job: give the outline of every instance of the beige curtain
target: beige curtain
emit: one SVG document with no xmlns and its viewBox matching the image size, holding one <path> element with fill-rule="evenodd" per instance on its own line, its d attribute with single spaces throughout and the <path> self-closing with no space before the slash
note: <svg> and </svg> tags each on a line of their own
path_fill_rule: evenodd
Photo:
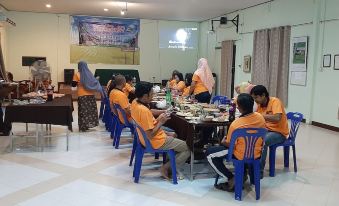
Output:
<svg viewBox="0 0 339 206">
<path fill-rule="evenodd" d="M 289 64 L 290 44 L 290 40 L 291 26 L 286 26 L 284 27 L 280 27 L 269 29 L 255 31 L 254 36 L 253 59 L 252 82 L 254 84 L 261 84 L 266 86 L 271 96 L 277 97 L 287 105 L 288 99 L 288 84 Z"/>
<path fill-rule="evenodd" d="M 221 56 L 221 65 L 220 84 L 220 95 L 223 95 L 228 97 L 231 98 L 231 92 L 232 74 L 233 54 L 233 48 L 234 42 L 233 40 L 229 40 L 227 41 L 223 41 L 222 43 Z"/>
<path fill-rule="evenodd" d="M 8 82 L 8 78 L 6 72 L 4 62 L 2 49 L 1 42 L 1 35 L 0 37 L 0 74 L 1 78 L 5 80 L 7 82 Z"/>
</svg>

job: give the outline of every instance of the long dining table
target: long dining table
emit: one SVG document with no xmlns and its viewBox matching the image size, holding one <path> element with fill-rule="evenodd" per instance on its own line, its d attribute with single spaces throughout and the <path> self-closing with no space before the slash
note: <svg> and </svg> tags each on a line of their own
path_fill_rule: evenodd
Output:
<svg viewBox="0 0 339 206">
<path fill-rule="evenodd" d="M 72 131 L 72 126 L 73 118 L 72 113 L 74 109 L 72 100 L 71 95 L 66 95 L 59 98 L 55 98 L 51 101 L 41 104 L 14 105 L 12 104 L 6 106 L 5 113 L 5 122 L 10 123 L 16 122 L 25 123 L 36 123 L 36 147 L 39 148 L 39 129 L 38 124 L 49 124 L 66 126 L 66 149 L 68 152 L 69 146 L 69 131 Z M 11 148 L 13 151 L 13 135 L 11 135 Z"/>
<path fill-rule="evenodd" d="M 231 124 L 227 121 L 220 122 L 214 121 L 200 121 L 202 120 L 191 121 L 184 118 L 186 117 L 178 116 L 177 114 L 173 113 L 171 115 L 171 119 L 166 122 L 165 126 L 166 126 L 174 130 L 177 134 L 179 139 L 181 139 L 185 141 L 191 152 L 190 163 L 190 180 L 192 181 L 194 178 L 194 149 L 195 151 L 194 144 L 197 139 L 198 141 L 197 132 L 197 128 L 212 127 L 217 127 L 221 126 L 223 127 L 227 127 Z"/>
</svg>

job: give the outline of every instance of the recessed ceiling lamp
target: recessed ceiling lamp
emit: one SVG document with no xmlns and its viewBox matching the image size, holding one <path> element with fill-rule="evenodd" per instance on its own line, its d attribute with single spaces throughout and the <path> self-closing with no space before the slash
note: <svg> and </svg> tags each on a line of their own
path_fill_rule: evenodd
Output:
<svg viewBox="0 0 339 206">
<path fill-rule="evenodd" d="M 109 11 L 109 9 L 105 8 L 104 9 L 105 12 Z"/>
<path fill-rule="evenodd" d="M 120 13 L 122 16 L 126 14 L 127 12 L 127 0 L 125 3 L 125 8 L 120 11 Z"/>
<path fill-rule="evenodd" d="M 51 4 L 46 4 L 47 9 L 48 8 L 51 8 L 52 7 Z"/>
</svg>

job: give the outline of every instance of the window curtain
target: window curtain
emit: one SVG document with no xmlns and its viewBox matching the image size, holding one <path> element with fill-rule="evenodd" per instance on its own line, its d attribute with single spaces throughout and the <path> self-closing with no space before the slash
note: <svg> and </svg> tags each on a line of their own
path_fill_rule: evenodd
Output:
<svg viewBox="0 0 339 206">
<path fill-rule="evenodd" d="M 285 26 L 283 27 L 272 28 L 270 29 L 258 30 L 254 32 L 253 55 L 252 83 L 264 85 L 268 90 L 271 96 L 277 97 L 287 105 L 288 99 L 288 86 L 289 64 L 290 44 L 290 40 L 291 26 Z"/>
<path fill-rule="evenodd" d="M 221 56 L 221 60 L 220 89 L 220 95 L 226 96 L 230 98 L 231 98 L 231 92 L 232 74 L 233 54 L 233 48 L 234 42 L 233 40 L 229 40 L 227 41 L 223 41 L 222 43 Z"/>
</svg>

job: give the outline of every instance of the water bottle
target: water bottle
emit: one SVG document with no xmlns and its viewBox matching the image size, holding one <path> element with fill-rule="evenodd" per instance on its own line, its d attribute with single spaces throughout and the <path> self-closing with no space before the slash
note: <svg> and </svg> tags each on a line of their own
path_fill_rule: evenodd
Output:
<svg viewBox="0 0 339 206">
<path fill-rule="evenodd" d="M 172 100 L 171 95 L 170 89 L 168 86 L 166 89 L 166 98 L 165 96 L 166 100 L 166 106 L 169 107 L 171 106 L 171 98 Z"/>
<path fill-rule="evenodd" d="M 135 87 L 136 83 L 136 78 L 137 77 L 133 76 L 132 81 L 132 82 Z"/>
<path fill-rule="evenodd" d="M 229 121 L 230 123 L 234 121 L 235 119 L 236 105 L 234 102 L 232 102 L 230 107 L 229 110 Z"/>
<path fill-rule="evenodd" d="M 53 87 L 49 84 L 47 88 L 47 101 L 52 101 L 53 99 Z"/>
</svg>

